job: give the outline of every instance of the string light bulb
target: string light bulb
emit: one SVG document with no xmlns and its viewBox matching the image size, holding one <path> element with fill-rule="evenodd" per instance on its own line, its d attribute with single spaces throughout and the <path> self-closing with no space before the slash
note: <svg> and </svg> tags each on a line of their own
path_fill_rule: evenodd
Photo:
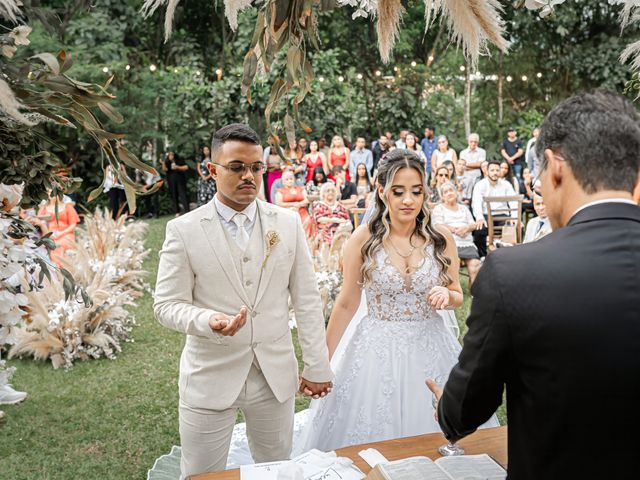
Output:
<svg viewBox="0 0 640 480">
<path fill-rule="evenodd" d="M 381 72 L 380 70 L 376 70 L 375 73 L 375 74 L 377 77 L 381 76 Z"/>
<path fill-rule="evenodd" d="M 357 76 L 358 79 L 361 80 L 363 79 L 363 75 L 360 73 L 358 73 Z"/>
<path fill-rule="evenodd" d="M 108 73 L 109 70 L 108 67 L 103 67 L 102 72 L 104 73 Z"/>
<path fill-rule="evenodd" d="M 157 70 L 157 66 L 155 64 L 151 64 L 149 67 L 149 69 L 151 72 L 155 72 Z"/>
<path fill-rule="evenodd" d="M 217 76 L 221 76 L 222 74 L 222 70 L 221 68 L 217 68 L 215 71 L 215 72 Z"/>
<path fill-rule="evenodd" d="M 540 72 L 538 72 L 536 76 L 538 77 L 536 78 L 542 78 L 542 73 Z"/>
<path fill-rule="evenodd" d="M 466 70 L 466 67 L 463 65 L 460 66 L 460 71 L 463 72 Z"/>
<path fill-rule="evenodd" d="M 394 71 L 395 72 L 396 72 L 400 69 L 396 66 L 395 65 L 393 69 Z"/>
<path fill-rule="evenodd" d="M 321 76 L 318 78 L 319 82 L 324 82 L 325 79 L 323 79 L 325 78 Z"/>
<path fill-rule="evenodd" d="M 506 77 L 507 82 L 511 82 L 513 79 L 510 75 Z"/>
<path fill-rule="evenodd" d="M 201 73 L 198 69 L 195 73 L 196 76 L 200 76 L 201 74 Z"/>
<path fill-rule="evenodd" d="M 174 68 L 173 71 L 174 73 L 178 73 L 178 69 L 176 68 Z"/>
<path fill-rule="evenodd" d="M 411 64 L 412 67 L 416 67 L 417 66 L 417 62 L 416 61 L 412 61 Z"/>
<path fill-rule="evenodd" d="M 128 63 L 125 67 L 125 70 L 129 71 L 131 67 L 130 66 Z"/>
<path fill-rule="evenodd" d="M 428 59 L 429 62 L 433 62 L 434 60 L 434 58 L 431 54 L 428 58 Z"/>
<path fill-rule="evenodd" d="M 339 76 L 338 79 L 341 83 L 342 82 L 344 81 L 344 77 L 343 76 Z"/>
<path fill-rule="evenodd" d="M 525 82 L 528 80 L 528 77 L 525 75 L 522 76 L 522 81 Z"/>
</svg>

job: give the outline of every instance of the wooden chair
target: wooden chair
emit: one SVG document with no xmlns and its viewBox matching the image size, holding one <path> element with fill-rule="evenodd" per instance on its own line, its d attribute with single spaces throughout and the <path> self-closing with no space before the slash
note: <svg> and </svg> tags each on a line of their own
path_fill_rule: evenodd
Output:
<svg viewBox="0 0 640 480">
<path fill-rule="evenodd" d="M 362 217 L 363 217 L 366 211 L 366 208 L 355 208 L 355 207 L 350 209 L 350 212 L 353 218 L 354 229 L 355 229 L 360 225 Z"/>
<path fill-rule="evenodd" d="M 488 244 L 490 249 L 494 249 L 494 240 L 502 238 L 503 231 L 506 224 L 513 225 L 515 222 L 516 234 L 516 244 L 522 243 L 522 207 L 523 195 L 516 195 L 512 196 L 506 196 L 484 197 L 484 202 L 486 203 L 488 216 L 487 224 L 488 228 Z M 508 206 L 492 207 L 492 203 L 506 203 Z M 505 215 L 513 218 L 504 218 Z M 496 215 L 503 215 L 500 217 L 496 217 Z"/>
</svg>

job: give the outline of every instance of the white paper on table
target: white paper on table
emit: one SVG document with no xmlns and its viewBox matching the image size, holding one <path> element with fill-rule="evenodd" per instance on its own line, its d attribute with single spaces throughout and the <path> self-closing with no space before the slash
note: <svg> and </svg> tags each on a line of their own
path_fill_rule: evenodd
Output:
<svg viewBox="0 0 640 480">
<path fill-rule="evenodd" d="M 278 480 L 278 469 L 287 463 L 292 462 L 302 467 L 304 480 L 360 480 L 366 477 L 353 463 L 350 459 L 337 457 L 334 452 L 327 453 L 316 450 L 311 450 L 289 461 L 273 462 L 242 466 L 240 470 L 241 480 Z"/>
<path fill-rule="evenodd" d="M 379 464 L 388 462 L 387 458 L 382 455 L 377 449 L 373 448 L 368 448 L 359 452 L 358 455 L 372 468 Z"/>
<path fill-rule="evenodd" d="M 241 480 L 277 480 L 278 472 L 278 467 L 287 462 L 282 461 L 280 462 L 273 462 L 248 465 L 244 465 L 240 467 L 240 476 Z"/>
</svg>

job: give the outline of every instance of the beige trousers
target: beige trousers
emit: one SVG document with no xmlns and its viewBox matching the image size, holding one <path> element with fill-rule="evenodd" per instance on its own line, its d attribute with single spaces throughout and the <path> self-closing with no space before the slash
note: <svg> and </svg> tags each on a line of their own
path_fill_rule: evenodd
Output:
<svg viewBox="0 0 640 480">
<path fill-rule="evenodd" d="M 295 395 L 282 404 L 275 398 L 263 374 L 256 365 L 252 366 L 244 386 L 239 396 L 230 408 L 223 410 L 213 410 L 190 407 L 181 401 L 179 407 L 179 426 L 182 450 L 181 467 L 182 478 L 187 478 L 191 475 L 225 469 L 238 409 L 242 410 L 246 420 L 248 442 L 253 459 L 257 463 L 288 459 L 291 453 L 294 415 Z"/>
</svg>

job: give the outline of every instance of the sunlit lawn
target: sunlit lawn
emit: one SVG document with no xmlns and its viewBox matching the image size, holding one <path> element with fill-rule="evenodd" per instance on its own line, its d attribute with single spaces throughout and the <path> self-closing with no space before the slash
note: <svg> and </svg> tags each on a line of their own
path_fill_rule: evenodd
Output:
<svg viewBox="0 0 640 480">
<path fill-rule="evenodd" d="M 151 295 L 146 293 L 133 313 L 139 325 L 133 331 L 134 342 L 126 344 L 116 360 L 95 360 L 77 363 L 71 370 L 53 370 L 49 363 L 38 363 L 31 360 L 9 361 L 18 368 L 13 380 L 15 388 L 29 392 L 29 399 L 20 405 L 3 407 L 8 417 L 6 423 L 0 426 L 0 479 L 142 479 L 157 457 L 169 451 L 172 445 L 179 444 L 177 411 L 178 397 L 177 383 L 179 358 L 185 336 L 160 326 L 153 318 Z M 152 251 L 145 264 L 151 286 L 155 283 L 159 250 L 164 237 L 164 227 L 168 218 L 151 221 L 145 244 Z M 459 321 L 465 319 L 470 303 L 469 298 L 457 313 Z M 295 405 L 299 411 L 309 402 L 299 397 Z M 502 407 L 500 418 L 504 420 Z"/>
</svg>

